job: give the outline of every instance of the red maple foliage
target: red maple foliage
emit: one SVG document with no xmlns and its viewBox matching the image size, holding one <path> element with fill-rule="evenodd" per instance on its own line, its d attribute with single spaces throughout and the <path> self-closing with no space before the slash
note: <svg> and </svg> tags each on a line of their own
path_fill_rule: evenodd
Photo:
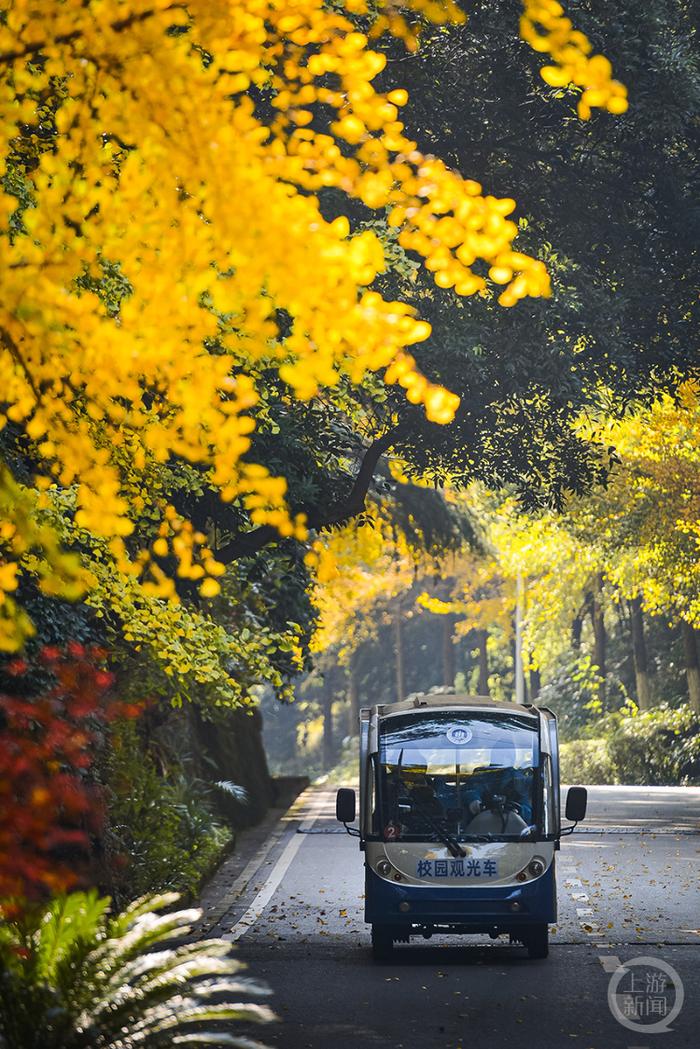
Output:
<svg viewBox="0 0 700 1049">
<path fill-rule="evenodd" d="M 101 668 L 106 654 L 102 649 L 71 643 L 63 650 L 46 646 L 39 656 L 54 683 L 39 695 L 22 695 L 28 690 L 24 679 L 28 669 L 26 662 L 17 659 L 6 668 L 17 682 L 17 689 L 0 693 L 0 900 L 33 900 L 49 893 L 63 892 L 78 883 L 80 865 L 88 853 L 90 834 L 98 830 L 103 814 L 98 790 L 88 777 L 98 743 L 108 722 L 119 716 L 134 716 L 140 708 L 120 703 L 109 695 L 114 675 Z"/>
</svg>

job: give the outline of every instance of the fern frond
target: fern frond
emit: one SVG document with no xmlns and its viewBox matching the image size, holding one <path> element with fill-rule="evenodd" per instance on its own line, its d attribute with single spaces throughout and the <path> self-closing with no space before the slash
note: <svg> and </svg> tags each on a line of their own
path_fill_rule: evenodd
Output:
<svg viewBox="0 0 700 1049">
<path fill-rule="evenodd" d="M 240 995 L 259 997 L 270 992 L 254 980 L 239 975 L 245 966 L 231 954 L 231 945 L 223 940 L 180 942 L 200 913 L 196 908 L 160 914 L 154 912 L 178 902 L 176 893 L 141 899 L 120 915 L 108 916 L 109 901 L 91 893 L 77 893 L 52 902 L 39 917 L 28 939 L 36 949 L 18 956 L 16 945 L 26 933 L 18 926 L 0 939 L 0 1049 L 170 1049 L 174 1046 L 235 1046 L 241 1049 L 262 1049 L 258 1044 L 224 1029 L 234 1022 L 265 1023 L 275 1018 L 269 1007 L 239 1000 Z"/>
<path fill-rule="evenodd" d="M 94 933 L 109 906 L 109 898 L 100 898 L 95 890 L 86 893 L 78 892 L 54 899 L 46 910 L 33 937 L 38 977 L 50 982 L 62 960 L 73 950 L 78 942 L 94 938 Z"/>
<path fill-rule="evenodd" d="M 246 805 L 249 801 L 249 795 L 247 789 L 241 785 L 236 784 L 229 780 L 220 780 L 214 782 L 214 786 L 223 792 L 231 796 L 237 801 Z"/>
</svg>

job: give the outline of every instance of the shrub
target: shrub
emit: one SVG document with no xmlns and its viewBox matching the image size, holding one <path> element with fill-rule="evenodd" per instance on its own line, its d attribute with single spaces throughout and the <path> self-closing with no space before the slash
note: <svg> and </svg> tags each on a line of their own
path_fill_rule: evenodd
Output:
<svg viewBox="0 0 700 1049">
<path fill-rule="evenodd" d="M 537 699 L 537 704 L 552 709 L 557 716 L 560 739 L 567 741 L 575 740 L 584 734 L 597 733 L 596 723 L 600 715 L 600 688 L 601 680 L 588 655 L 574 655 L 562 662 L 541 689 Z"/>
<path fill-rule="evenodd" d="M 109 899 L 79 892 L 58 898 L 19 921 L 9 921 L 0 928 L 0 1049 L 166 1049 L 202 1046 L 251 1046 L 249 1040 L 237 1038 L 230 1030 L 231 1021 L 266 1021 L 274 1018 L 269 1010 L 254 1003 L 237 1001 L 239 995 L 263 996 L 268 989 L 237 975 L 245 967 L 231 955 L 231 944 L 221 940 L 181 943 L 202 912 L 187 909 L 165 914 L 155 913 L 177 902 L 176 894 L 141 899 L 116 916 L 109 915 Z"/>
<path fill-rule="evenodd" d="M 664 705 L 649 711 L 617 717 L 607 745 L 617 782 L 647 785 L 687 785 L 700 783 L 700 717 L 687 706 L 675 709 Z"/>
<path fill-rule="evenodd" d="M 700 717 L 688 707 L 674 708 L 663 705 L 650 711 L 640 712 L 635 708 L 627 708 L 599 719 L 597 736 L 563 743 L 560 750 L 562 781 L 570 783 L 647 785 L 652 786 L 700 784 Z"/>
<path fill-rule="evenodd" d="M 173 757 L 166 772 L 160 772 L 151 753 L 144 747 L 134 723 L 125 723 L 118 726 L 106 771 L 107 821 L 105 844 L 107 867 L 104 875 L 113 894 L 120 902 L 151 891 L 174 890 L 193 895 L 233 837 L 231 829 L 216 818 L 210 786 L 189 773 L 186 766 Z"/>
<path fill-rule="evenodd" d="M 42 649 L 37 667 L 32 668 L 19 659 L 4 667 L 8 684 L 0 696 L 0 898 L 41 898 L 51 891 L 64 891 L 74 886 L 86 864 L 91 835 L 99 829 L 102 802 L 90 777 L 94 756 L 104 738 L 107 723 L 125 713 L 135 713 L 133 706 L 119 703 L 108 695 L 113 676 L 100 668 L 105 658 L 104 651 L 70 642 L 65 651 L 46 646 Z"/>
<path fill-rule="evenodd" d="M 560 753 L 561 781 L 567 784 L 610 784 L 615 782 L 615 770 L 608 751 L 608 741 L 603 738 L 574 740 L 561 744 Z"/>
</svg>

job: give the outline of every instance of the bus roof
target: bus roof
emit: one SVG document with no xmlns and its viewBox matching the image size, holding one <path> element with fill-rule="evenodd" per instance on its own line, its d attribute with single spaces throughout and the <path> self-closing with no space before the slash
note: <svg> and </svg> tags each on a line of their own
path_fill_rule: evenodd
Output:
<svg viewBox="0 0 700 1049">
<path fill-rule="evenodd" d="M 538 708 L 528 705 L 497 700 L 487 696 L 470 695 L 463 693 L 437 692 L 426 694 L 418 694 L 410 697 L 404 701 L 391 704 L 381 704 L 376 707 L 377 714 L 382 717 L 428 708 L 453 709 L 451 708 L 481 710 L 487 708 L 493 711 L 500 711 L 537 716 L 539 712 Z M 367 708 L 367 713 L 371 713 L 371 708 Z"/>
</svg>

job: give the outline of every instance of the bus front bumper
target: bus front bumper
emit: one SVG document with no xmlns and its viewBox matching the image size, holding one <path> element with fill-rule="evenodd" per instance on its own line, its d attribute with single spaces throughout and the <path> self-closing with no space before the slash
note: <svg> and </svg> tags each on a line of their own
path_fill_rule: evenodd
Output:
<svg viewBox="0 0 700 1049">
<path fill-rule="evenodd" d="M 396 926 L 407 931 L 412 926 L 450 928 L 464 932 L 488 932 L 497 929 L 506 933 L 526 925 L 555 922 L 557 914 L 554 864 L 539 878 L 516 886 L 450 887 L 437 886 L 433 884 L 417 886 L 402 885 L 382 878 L 369 867 L 365 867 L 365 921 L 374 924 Z"/>
</svg>

